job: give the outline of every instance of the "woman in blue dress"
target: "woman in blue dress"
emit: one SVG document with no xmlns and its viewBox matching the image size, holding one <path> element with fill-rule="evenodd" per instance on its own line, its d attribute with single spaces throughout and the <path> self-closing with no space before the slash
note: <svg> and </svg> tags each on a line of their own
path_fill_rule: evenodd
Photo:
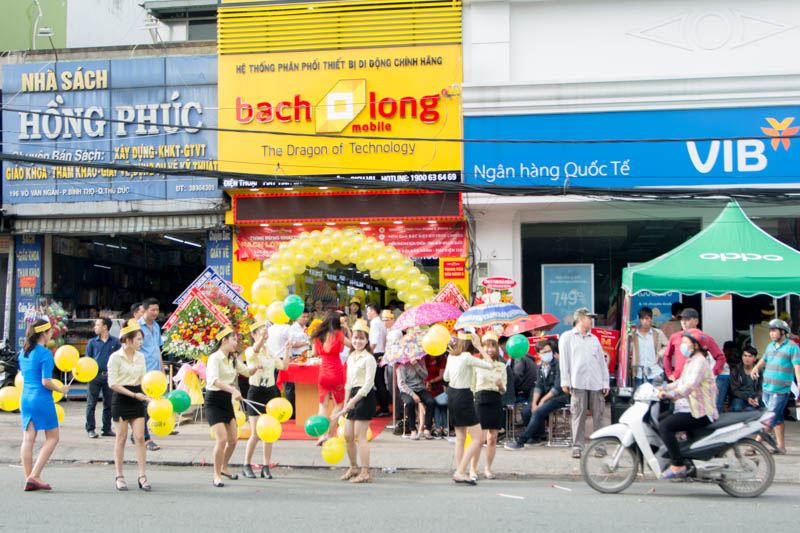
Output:
<svg viewBox="0 0 800 533">
<path fill-rule="evenodd" d="M 53 354 L 45 346 L 52 336 L 51 325 L 48 320 L 38 319 L 27 328 L 23 350 L 18 357 L 19 367 L 23 375 L 24 385 L 21 400 L 21 409 L 23 436 L 21 451 L 21 461 L 26 478 L 25 491 L 51 490 L 51 486 L 43 482 L 40 476 L 59 440 L 58 421 L 52 392 L 57 391 L 67 395 L 70 387 L 57 385 L 51 380 L 54 364 Z M 33 448 L 39 431 L 45 431 L 45 442 L 42 446 L 35 464 L 33 464 Z"/>
</svg>

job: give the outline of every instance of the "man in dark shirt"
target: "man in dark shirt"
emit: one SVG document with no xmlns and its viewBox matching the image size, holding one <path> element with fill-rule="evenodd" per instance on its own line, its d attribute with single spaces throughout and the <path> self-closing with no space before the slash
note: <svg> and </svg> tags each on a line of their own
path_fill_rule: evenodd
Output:
<svg viewBox="0 0 800 533">
<path fill-rule="evenodd" d="M 527 355 L 519 359 L 511 359 L 509 362 L 509 384 L 513 377 L 513 389 L 510 385 L 507 391 L 511 391 L 515 394 L 514 403 L 523 405 L 522 414 L 523 424 L 528 425 L 531 416 L 530 407 L 530 402 L 537 379 L 537 367 L 536 363 L 532 357 Z"/>
<path fill-rule="evenodd" d="M 543 440 L 544 436 L 544 426 L 549 416 L 552 412 L 569 405 L 570 396 L 564 393 L 560 385 L 560 374 L 558 360 L 558 343 L 554 340 L 543 340 L 537 346 L 537 352 L 542 360 L 538 372 L 538 377 L 534 389 L 530 408 L 532 416 L 525 430 L 515 441 L 507 442 L 504 447 L 511 450 L 521 449 L 531 439 Z"/>
<path fill-rule="evenodd" d="M 111 402 L 112 392 L 108 384 L 108 375 L 107 366 L 110 355 L 121 348 L 121 344 L 117 338 L 110 335 L 109 331 L 113 322 L 108 318 L 100 318 L 95 321 L 94 330 L 97 336 L 89 340 L 87 344 L 85 355 L 96 360 L 98 365 L 98 374 L 88 385 L 87 396 L 86 419 L 85 428 L 90 438 L 98 438 L 95 422 L 95 408 L 99 397 L 102 392 L 103 411 L 102 420 L 102 436 L 115 436 L 111 426 Z"/>
</svg>

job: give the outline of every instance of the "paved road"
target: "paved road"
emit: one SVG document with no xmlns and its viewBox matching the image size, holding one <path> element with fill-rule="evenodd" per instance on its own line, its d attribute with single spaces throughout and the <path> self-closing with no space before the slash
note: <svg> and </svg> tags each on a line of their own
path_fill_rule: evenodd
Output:
<svg viewBox="0 0 800 533">
<path fill-rule="evenodd" d="M 235 528 L 240 531 L 348 531 L 450 531 L 528 531 L 545 527 L 557 531 L 619 532 L 642 528 L 657 531 L 731 526 L 734 515 L 736 531 L 789 531 L 795 528 L 800 506 L 796 486 L 776 484 L 761 498 L 749 502 L 728 497 L 718 487 L 694 484 L 636 483 L 623 495 L 604 496 L 596 493 L 582 483 L 520 480 L 481 481 L 477 487 L 458 486 L 439 475 L 379 474 L 375 484 L 356 486 L 336 480 L 341 470 L 279 469 L 275 480 L 238 480 L 221 489 L 212 488 L 210 467 L 155 467 L 149 474 L 155 490 L 149 494 L 135 489 L 123 494 L 113 490 L 113 467 L 97 465 L 53 465 L 47 469 L 45 478 L 57 489 L 50 493 L 25 493 L 21 490 L 22 476 L 18 467 L 0 464 L 0 531 L 18 532 L 29 531 L 126 531 L 185 530 L 209 531 L 213 528 Z M 135 470 L 128 468 L 129 483 L 135 487 Z"/>
</svg>

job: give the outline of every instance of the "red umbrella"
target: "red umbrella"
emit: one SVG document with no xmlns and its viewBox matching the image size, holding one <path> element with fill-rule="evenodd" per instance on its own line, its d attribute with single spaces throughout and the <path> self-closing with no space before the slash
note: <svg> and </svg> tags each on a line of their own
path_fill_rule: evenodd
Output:
<svg viewBox="0 0 800 533">
<path fill-rule="evenodd" d="M 530 315 L 527 319 L 514 323 L 508 325 L 503 332 L 503 336 L 509 337 L 515 334 L 531 331 L 549 331 L 560 322 L 556 317 L 548 313 Z"/>
</svg>

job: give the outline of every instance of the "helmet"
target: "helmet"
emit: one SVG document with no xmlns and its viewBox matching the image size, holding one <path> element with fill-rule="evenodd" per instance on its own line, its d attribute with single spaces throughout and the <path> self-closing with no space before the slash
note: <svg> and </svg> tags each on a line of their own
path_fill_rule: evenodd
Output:
<svg viewBox="0 0 800 533">
<path fill-rule="evenodd" d="M 787 334 L 791 333 L 790 332 L 790 328 L 788 324 L 784 320 L 778 319 L 772 319 L 768 325 L 769 329 L 778 329 L 783 331 Z"/>
<path fill-rule="evenodd" d="M 684 331 L 682 337 L 688 338 L 700 346 L 704 351 L 708 351 L 708 335 L 704 333 L 699 329 L 695 328 L 691 328 Z"/>
</svg>

